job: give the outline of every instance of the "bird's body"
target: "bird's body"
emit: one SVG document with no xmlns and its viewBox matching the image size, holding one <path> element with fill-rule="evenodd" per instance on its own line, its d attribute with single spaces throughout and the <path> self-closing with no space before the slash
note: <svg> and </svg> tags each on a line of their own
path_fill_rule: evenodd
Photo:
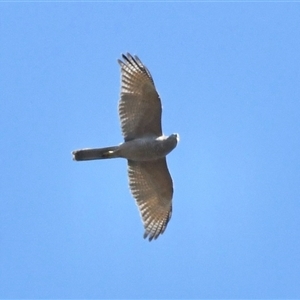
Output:
<svg viewBox="0 0 300 300">
<path fill-rule="evenodd" d="M 94 149 L 85 149 L 74 151 L 74 160 L 84 160 L 116 158 L 123 158 L 136 161 L 152 161 L 164 157 L 176 147 L 178 139 L 177 134 L 173 134 L 169 136 L 162 136 L 158 137 L 152 136 L 147 137 L 139 138 L 122 143 L 118 146 L 116 146 Z M 93 152 L 93 158 L 90 157 Z"/>
<path fill-rule="evenodd" d="M 140 210 L 145 229 L 144 238 L 149 237 L 149 240 L 156 239 L 159 235 L 163 233 L 171 216 L 172 210 L 173 183 L 168 170 L 165 157 L 175 148 L 179 139 L 178 134 L 173 134 L 169 136 L 163 136 L 161 126 L 161 103 L 152 78 L 150 73 L 146 67 L 140 61 L 137 56 L 133 57 L 128 53 L 127 56 L 123 55 L 124 61 L 118 60 L 121 67 L 122 80 L 121 91 L 121 98 L 119 102 L 119 113 L 124 142 L 117 146 L 93 149 L 84 149 L 73 151 L 73 159 L 78 161 L 100 159 L 119 158 L 124 158 L 128 160 L 128 171 L 130 188 Z"/>
</svg>

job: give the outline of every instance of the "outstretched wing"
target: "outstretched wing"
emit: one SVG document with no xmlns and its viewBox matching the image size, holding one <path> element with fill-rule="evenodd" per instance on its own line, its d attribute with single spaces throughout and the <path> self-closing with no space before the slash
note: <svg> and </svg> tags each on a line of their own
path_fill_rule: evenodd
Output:
<svg viewBox="0 0 300 300">
<path fill-rule="evenodd" d="M 132 139 L 142 137 L 146 135 L 151 135 L 162 136 L 161 120 L 161 102 L 158 94 L 155 88 L 153 79 L 148 69 L 142 63 L 137 56 L 132 57 L 129 53 L 126 55 L 122 54 L 123 60 L 118 60 L 121 67 L 121 98 L 119 102 L 119 114 L 122 131 L 125 141 L 128 141 Z"/>
<path fill-rule="evenodd" d="M 149 237 L 149 241 L 156 238 L 165 231 L 167 225 L 172 213 L 172 206 L 173 186 L 172 179 L 168 170 L 165 158 L 153 161 L 139 162 L 128 160 L 128 171 L 130 188 L 133 196 L 135 199 L 139 209 L 145 229 L 144 238 Z"/>
</svg>

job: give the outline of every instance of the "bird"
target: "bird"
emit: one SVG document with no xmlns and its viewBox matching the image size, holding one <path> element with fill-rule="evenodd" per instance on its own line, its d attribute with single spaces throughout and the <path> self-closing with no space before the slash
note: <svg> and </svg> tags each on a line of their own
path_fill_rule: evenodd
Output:
<svg viewBox="0 0 300 300">
<path fill-rule="evenodd" d="M 121 86 L 120 99 L 118 105 L 118 110 L 122 133 L 124 141 L 117 146 L 113 146 L 102 148 L 88 149 L 88 148 L 72 151 L 73 160 L 78 161 L 119 158 L 127 159 L 127 165 L 129 184 L 130 189 L 138 207 L 145 231 L 143 237 L 150 241 L 159 237 L 165 230 L 172 214 L 173 182 L 167 166 L 166 157 L 177 145 L 179 141 L 179 135 L 175 133 L 168 136 L 163 135 L 161 122 L 162 110 L 161 99 L 155 87 L 153 79 L 148 69 L 141 61 L 138 56 L 127 53 L 122 55 L 122 59 L 117 59 L 121 69 Z"/>
</svg>

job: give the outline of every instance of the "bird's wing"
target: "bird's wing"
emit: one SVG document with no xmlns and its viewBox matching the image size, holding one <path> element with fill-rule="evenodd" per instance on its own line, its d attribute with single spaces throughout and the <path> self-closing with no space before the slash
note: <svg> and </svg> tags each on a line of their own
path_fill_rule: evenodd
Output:
<svg viewBox="0 0 300 300">
<path fill-rule="evenodd" d="M 161 111 L 162 111 L 160 98 L 155 88 L 154 82 L 149 71 L 142 63 L 137 56 L 132 57 L 129 53 L 126 55 L 122 55 L 124 61 L 118 60 L 121 67 L 121 97 L 119 103 L 119 115 L 123 134 L 125 141 L 148 135 L 162 136 L 161 120 Z"/>
<path fill-rule="evenodd" d="M 172 206 L 173 186 L 172 179 L 168 170 L 165 157 L 160 160 L 139 162 L 128 160 L 128 167 L 129 183 L 132 194 L 135 199 L 141 215 L 145 230 L 144 237 L 145 238 L 149 237 L 149 240 L 155 239 L 164 232 L 172 213 Z"/>
</svg>

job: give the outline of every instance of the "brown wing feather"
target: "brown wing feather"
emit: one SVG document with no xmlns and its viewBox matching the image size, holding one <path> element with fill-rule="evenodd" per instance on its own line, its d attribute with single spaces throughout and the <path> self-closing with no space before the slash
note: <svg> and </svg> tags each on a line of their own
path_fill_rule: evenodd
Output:
<svg viewBox="0 0 300 300">
<path fill-rule="evenodd" d="M 166 160 L 165 158 L 154 161 L 143 162 L 128 161 L 128 169 L 130 189 L 138 205 L 145 229 L 144 238 L 149 236 L 149 240 L 155 239 L 164 232 L 172 213 L 172 207 L 173 185 L 171 177 L 167 167 Z"/>
<path fill-rule="evenodd" d="M 161 102 L 158 94 L 155 88 L 152 77 L 149 71 L 142 63 L 137 56 L 132 56 L 129 54 L 122 56 L 124 61 L 118 60 L 121 67 L 121 98 L 119 102 L 119 114 L 122 131 L 125 141 L 151 134 L 158 136 L 162 135 L 161 122 Z"/>
</svg>

